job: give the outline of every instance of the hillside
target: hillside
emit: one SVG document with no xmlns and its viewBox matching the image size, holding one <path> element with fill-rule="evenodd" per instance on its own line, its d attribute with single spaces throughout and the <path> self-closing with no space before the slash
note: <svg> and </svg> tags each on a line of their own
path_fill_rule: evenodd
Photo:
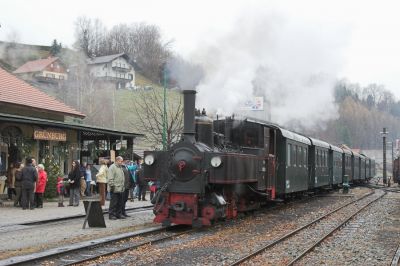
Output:
<svg viewBox="0 0 400 266">
<path fill-rule="evenodd" d="M 5 64 L 5 68 L 10 71 L 14 70 L 25 63 L 25 62 L 42 58 L 47 58 L 50 54 L 50 46 L 33 45 L 27 44 L 16 43 L 4 42 L 0 41 L 0 64 Z"/>
</svg>

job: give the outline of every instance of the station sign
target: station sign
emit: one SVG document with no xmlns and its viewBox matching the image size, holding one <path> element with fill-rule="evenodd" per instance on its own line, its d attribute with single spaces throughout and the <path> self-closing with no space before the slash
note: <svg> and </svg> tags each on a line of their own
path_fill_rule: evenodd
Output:
<svg viewBox="0 0 400 266">
<path fill-rule="evenodd" d="M 65 141 L 67 140 L 67 136 L 66 132 L 62 131 L 47 130 L 35 129 L 34 132 L 34 139 L 39 140 L 61 141 Z"/>
<path fill-rule="evenodd" d="M 246 100 L 240 109 L 242 110 L 255 111 L 263 111 L 264 109 L 264 97 L 253 97 L 253 98 Z"/>
</svg>

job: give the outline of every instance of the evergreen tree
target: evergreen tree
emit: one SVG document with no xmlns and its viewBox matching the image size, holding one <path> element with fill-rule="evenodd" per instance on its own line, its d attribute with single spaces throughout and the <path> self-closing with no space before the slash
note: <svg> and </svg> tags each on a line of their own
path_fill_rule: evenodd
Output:
<svg viewBox="0 0 400 266">
<path fill-rule="evenodd" d="M 52 56 L 56 56 L 60 53 L 62 48 L 62 44 L 60 43 L 58 44 L 56 39 L 54 39 L 52 44 L 50 48 L 50 52 Z"/>
<path fill-rule="evenodd" d="M 44 197 L 47 198 L 53 198 L 57 196 L 57 192 L 56 188 L 57 182 L 57 177 L 61 176 L 60 165 L 58 162 L 49 156 L 48 155 L 45 159 L 44 165 L 48 180 L 46 186 Z"/>
</svg>

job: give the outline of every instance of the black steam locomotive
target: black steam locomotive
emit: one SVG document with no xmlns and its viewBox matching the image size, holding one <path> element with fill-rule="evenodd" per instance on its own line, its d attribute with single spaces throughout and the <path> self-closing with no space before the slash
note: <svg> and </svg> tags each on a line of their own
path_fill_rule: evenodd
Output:
<svg viewBox="0 0 400 266">
<path fill-rule="evenodd" d="M 184 91 L 184 129 L 182 141 L 174 145 L 167 151 L 147 151 L 144 155 L 144 173 L 145 177 L 158 183 L 158 190 L 153 200 L 155 217 L 154 221 L 164 225 L 175 224 L 187 224 L 195 226 L 209 225 L 221 218 L 236 218 L 238 213 L 256 209 L 268 201 L 279 200 L 294 194 L 327 187 L 341 186 L 343 182 L 355 183 L 365 181 L 375 175 L 375 162 L 364 155 L 340 148 L 320 140 L 307 137 L 284 129 L 274 124 L 249 119 L 238 120 L 231 117 L 214 121 L 203 115 L 195 116 L 195 90 Z"/>
</svg>

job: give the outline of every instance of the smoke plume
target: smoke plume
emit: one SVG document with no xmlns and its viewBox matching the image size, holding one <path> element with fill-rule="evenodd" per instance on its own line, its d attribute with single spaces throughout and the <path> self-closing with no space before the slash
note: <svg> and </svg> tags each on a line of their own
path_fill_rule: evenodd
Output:
<svg viewBox="0 0 400 266">
<path fill-rule="evenodd" d="M 343 38 L 346 34 L 346 29 L 323 27 L 319 23 L 296 21 L 278 13 L 252 12 L 241 17 L 230 32 L 216 36 L 208 36 L 194 55 L 194 60 L 203 65 L 206 75 L 197 87 L 198 95 L 197 105 L 218 113 L 228 115 L 232 113 L 241 114 L 240 108 L 245 101 L 257 96 L 264 96 L 264 114 L 262 118 L 282 125 L 301 124 L 302 127 L 311 128 L 337 116 L 337 111 L 333 101 L 333 86 L 342 61 L 342 49 L 345 45 Z"/>
</svg>

